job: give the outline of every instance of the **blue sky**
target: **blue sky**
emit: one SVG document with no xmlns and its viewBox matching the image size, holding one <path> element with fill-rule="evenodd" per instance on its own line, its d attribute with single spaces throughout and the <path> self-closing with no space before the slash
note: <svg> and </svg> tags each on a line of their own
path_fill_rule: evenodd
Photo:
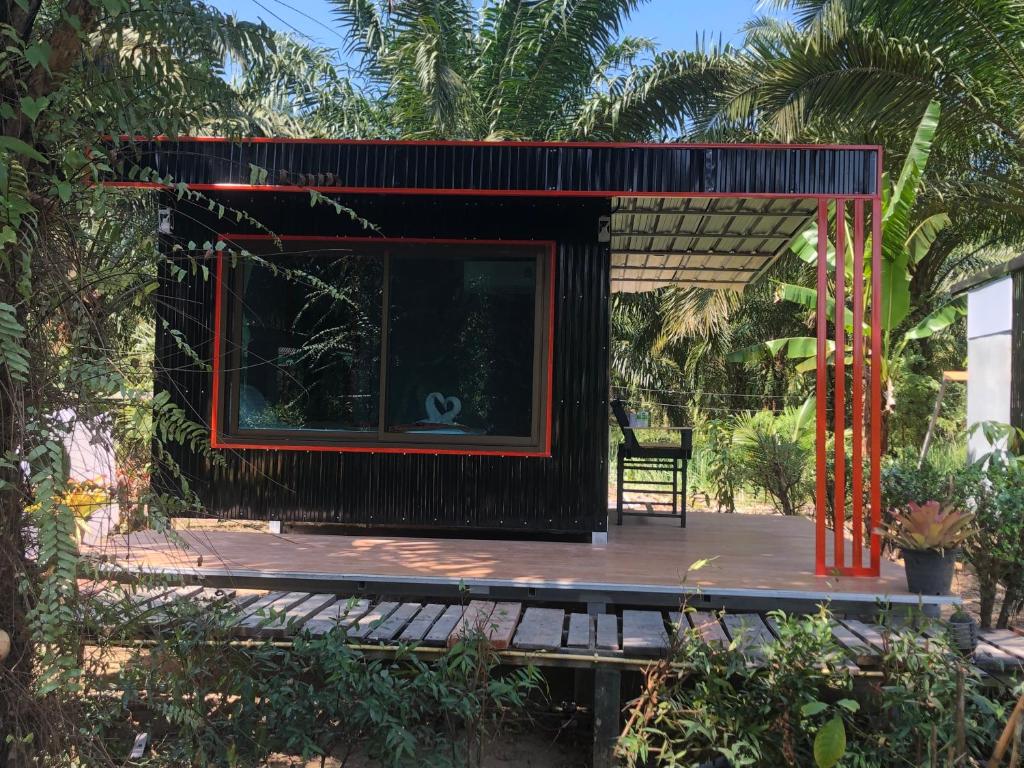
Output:
<svg viewBox="0 0 1024 768">
<path fill-rule="evenodd" d="M 720 34 L 724 42 L 739 42 L 739 28 L 756 13 L 756 0 L 649 0 L 631 18 L 625 30 L 627 34 L 654 38 L 661 48 L 692 49 L 697 34 L 707 33 L 709 40 L 717 41 Z M 285 31 L 299 31 L 319 44 L 331 48 L 339 46 L 343 41 L 329 29 L 334 26 L 330 3 L 325 0 L 207 0 L 222 11 L 236 13 L 241 19 L 254 20 L 261 19 L 273 28 Z"/>
</svg>

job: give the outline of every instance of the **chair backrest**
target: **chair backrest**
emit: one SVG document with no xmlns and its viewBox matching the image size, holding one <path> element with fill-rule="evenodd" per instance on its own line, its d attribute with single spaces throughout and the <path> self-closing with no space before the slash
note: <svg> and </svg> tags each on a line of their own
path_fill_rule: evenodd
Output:
<svg viewBox="0 0 1024 768">
<path fill-rule="evenodd" d="M 609 403 L 622 433 L 625 441 L 628 447 L 633 448 L 638 448 L 638 442 L 631 425 L 624 401 L 620 399 L 614 399 Z"/>
</svg>

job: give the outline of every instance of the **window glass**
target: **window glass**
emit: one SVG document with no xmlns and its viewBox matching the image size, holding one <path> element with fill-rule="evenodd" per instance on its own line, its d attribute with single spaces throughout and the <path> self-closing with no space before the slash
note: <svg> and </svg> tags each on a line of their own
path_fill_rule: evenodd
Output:
<svg viewBox="0 0 1024 768">
<path fill-rule="evenodd" d="M 381 256 L 353 254 L 347 249 L 248 258 L 240 266 L 240 356 L 237 403 L 237 425 L 240 430 L 339 432 L 374 432 L 378 431 L 383 269 Z"/>
<path fill-rule="evenodd" d="M 463 257 L 424 249 L 414 253 L 395 251 L 390 261 L 387 360 L 387 392 L 386 429 L 389 433 L 521 437 L 531 437 L 534 413 L 535 323 L 537 277 L 537 259 L 477 256 Z"/>
</svg>

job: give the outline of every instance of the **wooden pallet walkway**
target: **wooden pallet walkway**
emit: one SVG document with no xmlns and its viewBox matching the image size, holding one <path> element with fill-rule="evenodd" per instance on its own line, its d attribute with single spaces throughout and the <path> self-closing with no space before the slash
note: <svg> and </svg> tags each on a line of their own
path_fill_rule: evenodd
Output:
<svg viewBox="0 0 1024 768">
<path fill-rule="evenodd" d="M 546 607 L 525 606 L 516 602 L 470 601 L 467 606 L 340 597 L 326 593 L 236 591 L 186 586 L 143 589 L 128 595 L 144 610 L 147 624 L 154 629 L 174 620 L 175 605 L 185 603 L 199 607 L 217 605 L 232 612 L 237 637 L 285 639 L 301 633 L 319 635 L 341 625 L 354 644 L 387 648 L 407 644 L 439 649 L 453 646 L 468 635 L 484 634 L 498 653 L 552 666 L 569 659 L 642 665 L 666 655 L 677 633 L 688 633 L 714 647 L 737 647 L 755 663 L 763 660 L 766 645 L 778 641 L 780 629 L 772 616 L 755 613 L 732 612 L 635 610 L 590 615 Z M 904 627 L 889 628 L 852 618 L 836 618 L 832 625 L 833 638 L 846 655 L 841 664 L 854 673 L 868 672 L 880 666 L 894 639 L 912 633 L 914 642 L 926 643 L 945 633 L 942 624 L 931 624 L 920 630 Z M 972 663 L 987 672 L 1024 672 L 1024 637 L 1010 630 L 984 630 Z M 109 605 L 116 600 L 100 588 L 90 591 L 95 601 Z"/>
</svg>

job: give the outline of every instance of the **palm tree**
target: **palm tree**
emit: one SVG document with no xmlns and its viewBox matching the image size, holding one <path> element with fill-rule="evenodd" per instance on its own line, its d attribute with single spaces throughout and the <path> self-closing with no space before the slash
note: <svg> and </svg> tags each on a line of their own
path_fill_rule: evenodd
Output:
<svg viewBox="0 0 1024 768">
<path fill-rule="evenodd" d="M 479 9 L 472 0 L 404 0 L 389 9 L 380 0 L 333 0 L 337 18 L 351 41 L 349 52 L 361 61 L 355 89 L 367 100 L 383 105 L 376 128 L 381 136 L 417 138 L 640 140 L 658 138 L 681 131 L 685 120 L 706 109 L 711 91 L 729 67 L 734 52 L 713 48 L 704 53 L 657 53 L 652 40 L 621 36 L 623 23 L 642 0 L 492 0 Z"/>
<path fill-rule="evenodd" d="M 1024 53 L 1019 45 L 1024 32 L 1024 3 L 1019 0 L 959 0 L 928 4 L 913 0 L 766 0 L 766 4 L 795 14 L 793 23 L 766 16 L 748 23 L 745 46 L 724 86 L 716 93 L 713 106 L 695 121 L 704 130 L 743 129 L 771 140 L 863 141 L 893 147 L 906 146 L 929 102 L 937 102 L 943 114 L 942 128 L 936 137 L 930 185 L 921 199 L 923 208 L 953 198 L 953 231 L 972 240 L 991 234 L 1018 240 L 1024 235 L 1024 132 L 1024 97 L 1018 84 L 1024 79 Z M 922 275 L 941 271 L 939 265 L 960 239 L 947 237 L 920 267 Z"/>
</svg>

